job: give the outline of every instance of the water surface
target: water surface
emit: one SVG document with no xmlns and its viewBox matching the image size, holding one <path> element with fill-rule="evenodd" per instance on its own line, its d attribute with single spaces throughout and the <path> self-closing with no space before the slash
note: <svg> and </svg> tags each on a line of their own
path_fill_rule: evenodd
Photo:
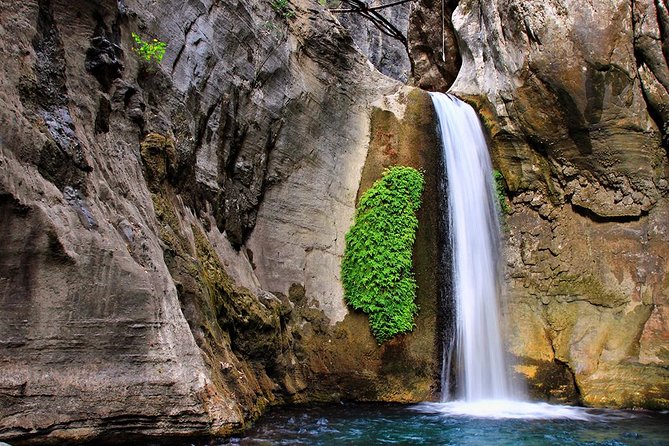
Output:
<svg viewBox="0 0 669 446">
<path fill-rule="evenodd" d="M 531 405 L 522 410 L 539 413 L 534 415 L 526 413 L 522 418 L 477 417 L 452 404 L 425 403 L 418 405 L 348 404 L 330 406 L 281 408 L 270 412 L 242 437 L 236 437 L 213 444 L 220 445 L 236 444 L 241 445 L 463 445 L 467 446 L 514 445 L 651 446 L 669 445 L 669 414 L 557 407 L 556 413 L 567 417 L 547 417 L 551 410 L 549 405 Z"/>
</svg>

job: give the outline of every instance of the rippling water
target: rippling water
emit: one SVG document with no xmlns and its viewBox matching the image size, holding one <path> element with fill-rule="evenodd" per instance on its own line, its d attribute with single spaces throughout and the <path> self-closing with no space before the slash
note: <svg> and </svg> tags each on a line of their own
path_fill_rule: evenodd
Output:
<svg viewBox="0 0 669 446">
<path fill-rule="evenodd" d="M 245 436 L 212 443 L 216 445 L 450 445 L 482 446 L 499 445 L 523 445 L 652 446 L 669 445 L 669 414 L 663 413 L 600 410 L 526 403 L 526 407 L 506 408 L 482 403 L 481 407 L 458 403 L 425 403 L 418 405 L 349 404 L 330 406 L 281 408 L 267 414 Z"/>
</svg>

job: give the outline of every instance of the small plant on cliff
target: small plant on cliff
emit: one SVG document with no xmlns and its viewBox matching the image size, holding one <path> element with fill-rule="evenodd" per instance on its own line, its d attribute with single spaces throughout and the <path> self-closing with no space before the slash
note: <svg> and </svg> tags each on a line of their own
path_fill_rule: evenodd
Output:
<svg viewBox="0 0 669 446">
<path fill-rule="evenodd" d="M 506 195 L 506 191 L 505 180 L 503 174 L 499 170 L 495 169 L 493 172 L 493 176 L 495 188 L 496 198 L 498 202 L 500 211 L 503 213 L 507 214 L 511 212 L 511 210 L 507 202 Z"/>
<path fill-rule="evenodd" d="M 371 331 L 380 344 L 400 333 L 411 331 L 414 325 L 413 318 L 418 309 L 415 303 L 416 285 L 412 268 L 412 253 L 418 221 L 415 214 L 420 207 L 424 181 L 422 173 L 410 167 L 397 166 L 385 170 L 382 176 L 361 198 L 356 210 L 354 223 L 346 236 L 346 245 L 342 266 L 342 278 L 346 301 L 352 307 L 368 314 Z"/>
<path fill-rule="evenodd" d="M 137 34 L 133 32 L 131 35 L 135 43 L 133 47 L 133 51 L 146 61 L 149 62 L 153 61 L 159 65 L 165 54 L 167 44 L 156 39 L 152 39 L 151 41 L 145 41 Z"/>
<path fill-rule="evenodd" d="M 291 18 L 295 16 L 295 12 L 291 8 L 287 0 L 271 0 L 270 4 L 273 10 L 278 13 L 286 19 Z"/>
</svg>

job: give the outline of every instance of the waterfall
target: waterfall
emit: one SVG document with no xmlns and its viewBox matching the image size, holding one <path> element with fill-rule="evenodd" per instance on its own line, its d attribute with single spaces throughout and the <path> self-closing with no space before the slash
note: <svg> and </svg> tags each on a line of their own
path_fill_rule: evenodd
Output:
<svg viewBox="0 0 669 446">
<path fill-rule="evenodd" d="M 498 211 L 495 203 L 491 161 L 478 117 L 472 107 L 453 96 L 437 93 L 430 93 L 438 117 L 448 189 L 448 225 L 452 250 L 452 288 L 455 307 L 455 342 L 451 343 L 448 338 L 453 336 L 445 336 L 444 347 L 444 366 L 442 372 L 442 402 L 448 398 L 451 353 L 455 356 L 460 397 L 467 401 L 473 401 L 493 399 L 504 400 L 513 398 L 501 337 L 498 298 L 500 288 L 499 257 L 500 249 Z"/>
</svg>

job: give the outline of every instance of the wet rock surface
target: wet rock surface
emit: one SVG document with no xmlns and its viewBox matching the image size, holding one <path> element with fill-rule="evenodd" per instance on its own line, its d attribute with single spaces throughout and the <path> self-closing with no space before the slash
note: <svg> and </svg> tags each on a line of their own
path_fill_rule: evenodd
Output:
<svg viewBox="0 0 669 446">
<path fill-rule="evenodd" d="M 465 97 L 470 96 L 479 105 L 493 140 L 496 159 L 512 191 L 543 188 L 552 198 L 569 203 L 603 218 L 634 217 L 647 213 L 664 194 L 659 185 L 667 170 L 667 151 L 662 147 L 663 125 L 654 119 L 658 115 L 646 99 L 647 87 L 639 73 L 654 69 L 661 74 L 666 71 L 666 60 L 637 58 L 646 46 L 653 49 L 645 52 L 657 54 L 660 45 L 658 24 L 652 29 L 647 17 L 657 8 L 647 5 L 639 19 L 641 4 L 625 2 L 596 2 L 583 7 L 573 2 L 532 2 L 496 1 L 482 8 L 477 1 L 460 2 L 452 18 L 462 44 L 463 66 L 453 87 L 454 92 Z"/>
<path fill-rule="evenodd" d="M 530 377 L 530 383 L 535 391 L 549 387 L 549 398 L 569 400 L 595 406 L 665 407 L 667 403 L 666 334 L 668 328 L 662 321 L 666 320 L 667 234 L 667 205 L 657 206 L 648 217 L 632 222 L 596 222 L 566 206 L 551 209 L 546 219 L 532 209 L 525 208 L 520 200 L 529 200 L 528 195 L 520 195 L 514 207 L 515 212 L 507 217 L 508 232 L 507 273 L 511 288 L 509 292 L 510 341 L 512 352 L 520 357 L 518 371 Z M 548 379 L 534 379 L 536 374 L 545 373 L 557 365 L 573 377 L 573 384 L 565 386 Z"/>
</svg>

